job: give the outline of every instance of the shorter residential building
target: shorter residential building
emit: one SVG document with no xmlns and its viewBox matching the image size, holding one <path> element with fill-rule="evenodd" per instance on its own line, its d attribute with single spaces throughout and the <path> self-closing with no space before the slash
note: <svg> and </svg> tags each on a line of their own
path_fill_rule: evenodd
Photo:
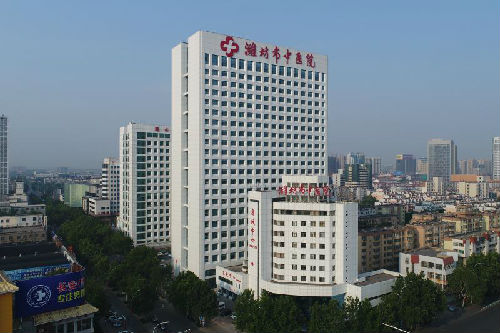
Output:
<svg viewBox="0 0 500 333">
<path fill-rule="evenodd" d="M 445 238 L 450 236 L 456 233 L 454 224 L 445 222 L 440 220 L 430 220 L 432 221 L 418 222 L 414 223 L 414 221 L 407 226 L 411 228 L 415 231 L 415 238 L 416 248 L 434 247 L 438 247 L 442 246 Z"/>
<path fill-rule="evenodd" d="M 472 198 L 487 198 L 489 195 L 489 188 L 488 183 L 484 182 L 459 182 L 457 183 L 456 184 L 458 193 Z"/>
<path fill-rule="evenodd" d="M 4 228 L 0 228 L 0 245 L 12 244 L 31 243 L 44 242 L 47 238 L 47 231 L 45 226 L 39 225 L 34 225 L 30 226 L 16 227 Z"/>
<path fill-rule="evenodd" d="M 110 200 L 100 197 L 96 197 L 86 196 L 82 198 L 82 208 L 85 213 L 92 216 L 98 217 L 109 216 L 113 215 L 111 208 L 111 204 Z"/>
<path fill-rule="evenodd" d="M 458 252 L 449 252 L 438 250 L 431 248 L 425 248 L 407 253 L 400 253 L 399 258 L 400 275 L 406 276 L 408 273 L 412 272 L 418 275 L 422 273 L 426 279 L 430 280 L 444 288 L 447 283 L 447 277 L 453 272 L 457 265 L 458 257 Z"/>
<path fill-rule="evenodd" d="M 399 260 L 399 253 L 403 251 L 409 251 L 416 248 L 416 236 L 413 228 L 406 226 L 405 227 L 387 228 L 376 228 L 368 230 L 360 230 L 358 233 L 358 272 L 361 273 L 383 269 L 397 269 Z"/>
<path fill-rule="evenodd" d="M 383 205 L 376 205 L 372 207 L 359 208 L 359 213 L 358 225 L 360 229 L 370 228 L 377 227 L 390 226 L 403 225 L 405 221 L 405 209 L 403 205 L 395 204 L 385 204 Z"/>
<path fill-rule="evenodd" d="M 478 213 L 468 210 L 470 211 L 458 211 L 451 215 L 446 215 L 442 217 L 442 221 L 445 222 L 450 223 L 454 225 L 454 230 L 456 234 L 468 233 L 484 231 L 485 229 L 482 215 Z"/>
<path fill-rule="evenodd" d="M 500 253 L 500 232 L 486 232 L 484 233 L 477 233 L 457 235 L 451 237 L 447 237 L 444 242 L 444 249 L 457 252 L 460 257 L 465 259 L 474 254 L 487 254 L 490 252 Z"/>
</svg>

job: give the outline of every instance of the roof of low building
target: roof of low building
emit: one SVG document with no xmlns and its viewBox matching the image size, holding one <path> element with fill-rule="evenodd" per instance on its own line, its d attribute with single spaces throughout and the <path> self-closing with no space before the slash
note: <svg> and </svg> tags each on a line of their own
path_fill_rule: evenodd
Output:
<svg viewBox="0 0 500 333">
<path fill-rule="evenodd" d="M 97 308 L 88 303 L 82 305 L 54 311 L 38 314 L 33 317 L 34 326 L 37 326 L 49 323 L 61 321 L 67 319 L 85 316 L 91 314 L 98 312 Z"/>
<path fill-rule="evenodd" d="M 392 275 L 385 273 L 380 273 L 369 276 L 367 276 L 364 281 L 353 283 L 357 286 L 366 286 L 368 285 L 377 283 L 397 278 L 397 276 Z"/>
<path fill-rule="evenodd" d="M 6 294 L 9 293 L 14 293 L 18 291 L 19 289 L 17 286 L 12 283 L 11 282 L 5 275 L 1 270 L 0 272 L 0 295 Z"/>
</svg>

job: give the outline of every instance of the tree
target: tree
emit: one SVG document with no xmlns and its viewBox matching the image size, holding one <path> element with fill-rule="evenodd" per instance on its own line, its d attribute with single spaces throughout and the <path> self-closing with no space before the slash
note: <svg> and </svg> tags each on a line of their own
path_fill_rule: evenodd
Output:
<svg viewBox="0 0 500 333">
<path fill-rule="evenodd" d="M 340 306 L 336 300 L 332 299 L 327 303 L 324 304 L 318 303 L 313 304 L 310 311 L 311 312 L 309 322 L 309 332 L 314 333 L 340 333 L 346 331 L 344 312 L 343 308 Z"/>
<path fill-rule="evenodd" d="M 373 196 L 367 195 L 369 196 L 364 196 L 360 202 L 359 201 L 359 206 L 362 208 L 372 208 L 375 206 L 375 202 L 377 202 L 377 201 Z"/>
<path fill-rule="evenodd" d="M 486 291 L 480 281 L 480 280 L 474 271 L 469 267 L 461 266 L 456 268 L 452 274 L 448 278 L 447 289 L 453 294 L 461 301 L 463 307 L 468 303 L 480 303 L 483 301 L 484 295 Z"/>
<path fill-rule="evenodd" d="M 257 306 L 257 302 L 254 298 L 254 292 L 248 289 L 246 289 L 239 295 L 235 302 L 234 306 L 234 310 L 237 316 L 235 323 L 235 327 L 240 331 L 255 332 L 255 326 L 258 319 L 256 315 Z"/>
<path fill-rule="evenodd" d="M 182 272 L 168 285 L 167 294 L 172 303 L 180 312 L 185 314 L 189 318 L 197 323 L 200 316 L 204 317 L 205 321 L 210 321 L 217 313 L 217 298 L 214 291 L 209 286 L 206 281 L 200 279 L 193 273 L 189 271 L 185 272 Z"/>
<path fill-rule="evenodd" d="M 302 324 L 302 315 L 293 297 L 288 295 L 280 295 L 273 300 L 273 305 L 272 318 L 275 324 L 276 332 L 281 333 L 291 333 L 300 332 Z"/>
<path fill-rule="evenodd" d="M 390 294 L 383 296 L 379 311 L 383 322 L 412 330 L 421 325 L 430 322 L 440 313 L 445 309 L 446 301 L 443 291 L 431 281 L 425 279 L 422 274 L 418 275 L 410 273 L 405 277 L 398 277 L 394 285 Z"/>
</svg>

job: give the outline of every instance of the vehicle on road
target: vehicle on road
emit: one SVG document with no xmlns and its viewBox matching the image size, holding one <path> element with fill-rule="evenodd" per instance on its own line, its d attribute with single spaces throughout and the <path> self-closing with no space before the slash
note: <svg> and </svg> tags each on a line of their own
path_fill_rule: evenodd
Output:
<svg viewBox="0 0 500 333">
<path fill-rule="evenodd" d="M 237 319 L 237 315 L 234 313 L 233 312 L 230 316 L 230 317 L 232 320 L 236 320 Z"/>
<path fill-rule="evenodd" d="M 455 306 L 449 305 L 448 306 L 448 310 L 451 312 L 455 312 L 457 309 Z"/>
<path fill-rule="evenodd" d="M 219 302 L 218 305 L 218 309 L 220 310 L 225 309 L 226 305 L 225 306 L 225 302 Z"/>
</svg>

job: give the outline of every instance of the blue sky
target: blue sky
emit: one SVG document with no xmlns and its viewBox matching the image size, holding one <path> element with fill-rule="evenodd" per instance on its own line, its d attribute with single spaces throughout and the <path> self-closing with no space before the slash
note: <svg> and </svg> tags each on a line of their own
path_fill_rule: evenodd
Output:
<svg viewBox="0 0 500 333">
<path fill-rule="evenodd" d="M 426 140 L 432 137 L 454 138 L 459 148 L 459 158 L 489 158 L 491 154 L 491 136 L 500 135 L 499 34 L 499 1 L 445 1 L 288 1 L 286 7 L 282 1 L 198 1 L 0 1 L 0 112 L 9 116 L 10 164 L 34 167 L 68 166 L 73 167 L 97 167 L 104 156 L 118 156 L 118 128 L 130 121 L 170 125 L 170 49 L 198 30 L 208 30 L 325 54 L 329 56 L 329 152 L 363 151 L 368 155 L 382 156 L 384 165 L 392 164 L 396 153 L 425 154 Z"/>
</svg>

